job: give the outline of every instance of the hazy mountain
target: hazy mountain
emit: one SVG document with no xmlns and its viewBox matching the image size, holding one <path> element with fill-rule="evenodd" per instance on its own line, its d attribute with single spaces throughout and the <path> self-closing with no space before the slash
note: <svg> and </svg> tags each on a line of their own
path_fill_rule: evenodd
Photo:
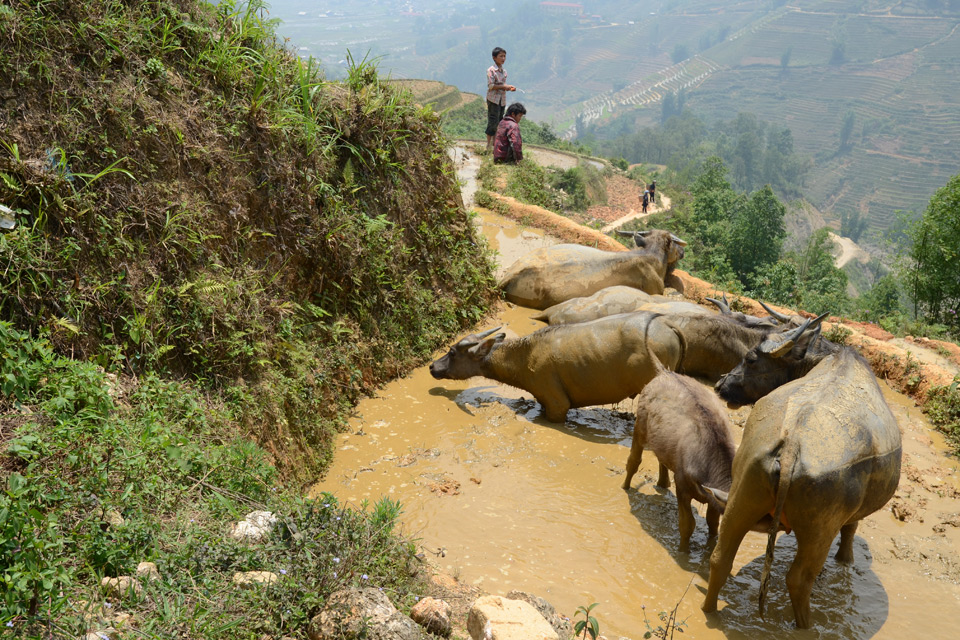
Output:
<svg viewBox="0 0 960 640">
<path fill-rule="evenodd" d="M 596 137 L 613 136 L 659 123 L 664 100 L 683 90 L 684 105 L 706 121 L 730 120 L 742 111 L 791 129 L 797 150 L 816 159 L 803 194 L 832 219 L 853 211 L 866 216 L 873 231 L 890 226 L 897 210 L 922 210 L 932 193 L 958 171 L 960 160 L 960 0 L 907 0 L 898 4 L 873 0 L 818 0 L 794 2 L 695 0 L 621 2 L 614 0 L 586 0 L 575 3 L 364 0 L 334 3 L 305 0 L 276 0 L 270 14 L 284 21 L 279 30 L 301 54 L 317 56 L 333 78 L 343 73 L 348 49 L 355 60 L 378 57 L 380 70 L 398 77 L 437 79 L 480 94 L 493 45 L 507 48 L 509 80 L 523 90 L 510 98 L 524 101 L 532 119 L 550 123 L 559 132 L 573 137 L 577 124 L 592 127 Z"/>
</svg>

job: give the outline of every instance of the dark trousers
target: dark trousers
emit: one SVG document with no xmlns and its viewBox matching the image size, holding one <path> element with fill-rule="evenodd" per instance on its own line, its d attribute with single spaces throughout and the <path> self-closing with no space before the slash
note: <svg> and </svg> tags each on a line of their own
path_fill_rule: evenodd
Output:
<svg viewBox="0 0 960 640">
<path fill-rule="evenodd" d="M 504 118 L 505 106 L 496 104 L 486 101 L 488 114 L 487 124 L 485 132 L 487 136 L 493 136 L 496 134 L 499 123 Z"/>
</svg>

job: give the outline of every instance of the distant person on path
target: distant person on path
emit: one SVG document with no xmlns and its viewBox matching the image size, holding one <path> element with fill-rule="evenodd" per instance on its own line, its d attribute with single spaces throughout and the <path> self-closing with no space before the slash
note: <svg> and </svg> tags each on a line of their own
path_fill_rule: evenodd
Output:
<svg viewBox="0 0 960 640">
<path fill-rule="evenodd" d="M 506 110 L 506 114 L 499 124 L 496 133 L 493 148 L 494 163 L 516 163 L 522 161 L 522 139 L 519 124 L 526 112 L 525 107 L 520 103 L 513 103 Z"/>
<path fill-rule="evenodd" d="M 506 52 L 503 48 L 497 47 L 492 50 L 493 65 L 487 69 L 487 84 L 488 90 L 486 96 L 488 118 L 486 130 L 487 142 L 487 152 L 491 151 L 499 123 L 503 119 L 506 102 L 505 92 L 510 91 L 515 91 L 516 87 L 506 83 L 507 74 L 503 67 L 506 57 Z"/>
<path fill-rule="evenodd" d="M 655 204 L 655 196 L 656 184 L 655 180 L 651 182 L 648 188 L 649 192 L 649 198 L 650 204 Z"/>
<path fill-rule="evenodd" d="M 645 189 L 641 197 L 642 205 L 642 212 L 647 213 L 649 203 L 650 193 L 648 189 Z"/>
</svg>

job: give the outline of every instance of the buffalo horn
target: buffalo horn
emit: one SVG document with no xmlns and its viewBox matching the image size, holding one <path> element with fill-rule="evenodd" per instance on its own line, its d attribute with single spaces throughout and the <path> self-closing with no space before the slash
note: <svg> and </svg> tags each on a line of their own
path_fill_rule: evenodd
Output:
<svg viewBox="0 0 960 640">
<path fill-rule="evenodd" d="M 636 231 L 636 235 L 638 235 L 642 237 L 646 237 L 652 233 L 652 230 L 644 230 L 640 231 Z"/>
<path fill-rule="evenodd" d="M 616 232 L 619 235 L 627 237 L 633 237 L 635 232 L 631 231 L 627 231 L 619 229 L 617 229 Z"/>
<path fill-rule="evenodd" d="M 821 322 L 831 314 L 829 312 L 825 312 L 816 318 L 811 321 L 812 328 L 819 327 Z"/>
<path fill-rule="evenodd" d="M 723 301 L 712 298 L 707 297 L 706 300 L 712 303 L 717 306 L 720 311 L 723 315 L 727 315 L 731 314 L 731 311 L 725 300 Z"/>
<path fill-rule="evenodd" d="M 811 322 L 808 318 L 802 325 L 788 332 L 780 334 L 781 339 L 776 341 L 766 340 L 760 345 L 760 350 L 774 357 L 780 357 L 792 348 L 795 342 L 807 329 Z"/>
<path fill-rule="evenodd" d="M 487 337 L 500 329 L 502 325 L 489 330 L 479 334 L 476 334 L 477 341 L 481 340 Z"/>
<path fill-rule="evenodd" d="M 758 301 L 761 306 L 768 312 L 770 316 L 781 322 L 788 322 L 791 318 L 788 316 L 775 311 L 764 303 L 763 301 Z"/>
<path fill-rule="evenodd" d="M 673 242 L 682 247 L 687 245 L 687 242 L 681 239 L 675 235 L 671 233 L 671 238 Z"/>
</svg>

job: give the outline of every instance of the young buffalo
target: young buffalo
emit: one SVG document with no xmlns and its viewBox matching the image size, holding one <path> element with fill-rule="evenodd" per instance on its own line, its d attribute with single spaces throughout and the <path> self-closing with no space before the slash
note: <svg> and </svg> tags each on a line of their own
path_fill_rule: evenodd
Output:
<svg viewBox="0 0 960 640">
<path fill-rule="evenodd" d="M 687 551 L 695 523 L 690 504 L 692 499 L 708 504 L 707 519 L 711 539 L 716 535 L 723 507 L 704 485 L 727 492 L 732 484 L 731 470 L 735 449 L 726 411 L 716 395 L 692 378 L 671 372 L 658 364 L 657 376 L 643 389 L 638 398 L 635 426 L 631 450 L 626 466 L 626 477 L 622 487 L 629 490 L 631 481 L 639 466 L 644 449 L 651 449 L 659 461 L 658 487 L 669 488 L 668 468 L 674 472 L 678 510 L 681 551 Z"/>
</svg>

